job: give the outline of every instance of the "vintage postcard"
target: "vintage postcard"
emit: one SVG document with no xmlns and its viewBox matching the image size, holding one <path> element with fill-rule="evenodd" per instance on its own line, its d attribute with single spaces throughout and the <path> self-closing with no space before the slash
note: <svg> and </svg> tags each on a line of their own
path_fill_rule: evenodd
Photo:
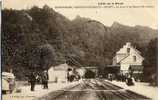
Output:
<svg viewBox="0 0 158 100">
<path fill-rule="evenodd" d="M 2 83 L 1 87 L 2 91 L 2 100 L 158 100 L 157 90 L 158 92 L 158 12 L 158 0 L 2 0 L 1 3 L 1 73 L 1 79 Z"/>
</svg>

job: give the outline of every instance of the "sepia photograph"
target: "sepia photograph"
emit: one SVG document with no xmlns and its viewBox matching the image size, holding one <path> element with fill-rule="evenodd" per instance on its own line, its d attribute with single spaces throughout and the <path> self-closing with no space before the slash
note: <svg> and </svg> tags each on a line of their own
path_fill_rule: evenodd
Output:
<svg viewBox="0 0 158 100">
<path fill-rule="evenodd" d="M 2 0 L 0 5 L 1 7 L 1 17 L 0 21 L 1 33 L 1 98 L 3 100 L 158 100 L 158 19 L 158 1 L 154 0 L 77 0 Z"/>
</svg>

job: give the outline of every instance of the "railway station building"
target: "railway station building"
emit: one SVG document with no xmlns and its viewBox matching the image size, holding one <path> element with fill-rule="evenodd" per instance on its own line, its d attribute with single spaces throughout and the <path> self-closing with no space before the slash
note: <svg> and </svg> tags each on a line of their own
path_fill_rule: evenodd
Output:
<svg viewBox="0 0 158 100">
<path fill-rule="evenodd" d="M 61 64 L 57 66 L 52 66 L 48 71 L 49 78 L 49 82 L 58 82 L 62 83 L 67 82 L 67 73 L 68 69 L 72 69 L 72 67 L 68 65 L 65 63 L 66 64 Z"/>
<path fill-rule="evenodd" d="M 143 72 L 143 68 L 142 63 L 144 59 L 141 55 L 141 52 L 140 52 L 133 46 L 132 45 L 130 42 L 128 42 L 121 48 L 120 49 L 120 50 L 116 52 L 116 54 L 113 58 L 113 64 L 111 66 L 115 67 L 116 65 L 119 69 L 121 74 L 126 75 L 133 73 L 131 74 L 136 78 L 140 77 L 140 74 L 141 76 Z"/>
</svg>

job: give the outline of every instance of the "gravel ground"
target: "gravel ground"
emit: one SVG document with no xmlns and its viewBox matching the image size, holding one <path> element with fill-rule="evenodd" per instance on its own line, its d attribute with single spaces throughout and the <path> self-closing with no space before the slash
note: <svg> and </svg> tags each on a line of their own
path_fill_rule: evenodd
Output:
<svg viewBox="0 0 158 100">
<path fill-rule="evenodd" d="M 150 99 L 144 96 L 133 92 L 126 89 L 124 89 L 116 85 L 110 83 L 110 82 L 100 79 L 88 79 L 81 81 L 79 84 L 74 86 L 75 87 L 64 89 L 65 90 L 54 91 L 39 98 L 34 99 L 36 100 L 150 100 Z"/>
<path fill-rule="evenodd" d="M 38 97 L 48 94 L 50 92 L 57 90 L 63 89 L 65 87 L 69 87 L 77 84 L 80 82 L 75 82 L 71 83 L 50 83 L 48 84 L 49 88 L 50 89 L 43 89 L 41 85 L 36 85 L 35 87 L 35 91 L 31 92 L 33 91 L 30 91 L 30 86 L 22 86 L 18 87 L 21 91 L 22 92 L 18 93 L 15 92 L 11 94 L 6 94 L 2 95 L 2 99 L 5 100 L 31 100 L 37 97 Z"/>
<path fill-rule="evenodd" d="M 71 91 L 65 92 L 69 95 L 63 95 L 63 98 L 62 96 L 60 97 L 62 100 L 66 100 L 64 98 L 64 96 L 66 96 L 68 99 L 70 95 L 70 97 L 76 97 L 73 99 L 71 98 L 71 100 L 76 100 L 75 98 L 82 98 L 79 100 L 100 100 L 100 97 L 101 98 L 105 98 L 105 96 L 108 97 L 112 95 L 107 95 L 108 93 L 107 92 L 111 89 L 115 90 L 126 89 L 133 91 L 140 94 L 144 95 L 153 99 L 154 100 L 158 100 L 158 94 L 157 96 L 158 87 L 152 87 L 147 85 L 149 84 L 145 83 L 136 83 L 135 86 L 128 86 L 124 83 L 122 82 L 112 81 L 113 84 L 117 85 L 117 86 L 113 86 L 111 83 L 110 85 L 107 81 L 103 80 L 97 81 L 99 80 L 91 80 L 89 81 L 84 81 L 69 83 L 49 83 L 49 89 L 42 89 L 42 86 L 40 85 L 36 85 L 34 93 L 30 91 L 30 86 L 24 85 L 26 86 L 20 86 L 21 92 L 19 93 L 14 93 L 10 94 L 2 95 L 2 99 L 5 100 L 30 100 L 41 97 L 45 97 L 49 94 L 54 95 L 56 90 L 67 90 L 72 87 L 77 85 L 80 84 L 80 85 L 83 89 L 76 87 L 77 89 L 74 88 L 75 91 Z M 83 91 L 77 91 L 79 90 L 85 90 Z M 117 87 L 118 85 L 119 87 Z M 54 94 L 53 92 L 54 90 Z M 104 84 L 105 83 L 107 84 Z M 79 94 L 81 95 L 78 95 Z M 83 94 L 85 95 L 82 95 Z M 104 99 L 101 99 L 102 100 Z"/>
<path fill-rule="evenodd" d="M 158 100 L 158 87 L 149 86 L 149 84 L 147 83 L 135 82 L 135 85 L 133 86 L 128 86 L 124 83 L 126 82 L 122 82 L 112 81 L 113 84 L 117 85 L 126 89 L 128 89 L 132 91 L 146 96 L 150 98 L 152 98 L 152 100 Z"/>
</svg>

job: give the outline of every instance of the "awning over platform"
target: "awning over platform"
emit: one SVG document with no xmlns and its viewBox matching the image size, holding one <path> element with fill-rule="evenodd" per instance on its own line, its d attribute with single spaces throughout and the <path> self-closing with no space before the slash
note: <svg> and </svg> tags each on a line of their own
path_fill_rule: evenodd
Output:
<svg viewBox="0 0 158 100">
<path fill-rule="evenodd" d="M 120 69 L 120 65 L 108 65 L 105 67 L 116 67 L 114 68 L 119 67 Z"/>
<path fill-rule="evenodd" d="M 104 71 L 106 71 L 108 73 L 119 73 L 120 69 L 120 65 L 106 65 L 108 66 L 104 67 Z"/>
<path fill-rule="evenodd" d="M 141 65 L 130 65 L 129 70 L 136 71 L 143 71 L 143 66 Z"/>
</svg>

